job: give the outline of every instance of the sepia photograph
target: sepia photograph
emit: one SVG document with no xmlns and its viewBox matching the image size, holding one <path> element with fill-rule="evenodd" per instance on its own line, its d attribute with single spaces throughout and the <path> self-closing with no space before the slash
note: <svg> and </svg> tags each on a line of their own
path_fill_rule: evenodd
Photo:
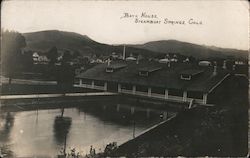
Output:
<svg viewBox="0 0 250 158">
<path fill-rule="evenodd" d="M 170 0 L 163 1 L 153 0 L 128 0 L 124 1 L 110 0 L 3 0 L 1 4 L 0 87 L 0 158 L 70 158 L 145 157 L 249 157 L 249 103 L 249 15 L 249 2 L 245 0 L 198 1 Z"/>
</svg>

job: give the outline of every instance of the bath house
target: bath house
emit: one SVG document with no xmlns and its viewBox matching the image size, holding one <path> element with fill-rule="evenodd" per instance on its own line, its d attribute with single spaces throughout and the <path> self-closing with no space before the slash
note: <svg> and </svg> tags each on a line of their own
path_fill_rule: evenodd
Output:
<svg viewBox="0 0 250 158">
<path fill-rule="evenodd" d="M 76 76 L 76 82 L 75 86 L 79 87 L 95 89 L 131 95 L 162 99 L 164 100 L 182 102 L 189 102 L 194 101 L 201 104 L 206 104 L 216 96 L 218 96 L 217 91 L 228 77 L 231 74 L 225 69 L 214 66 L 201 66 L 188 63 L 171 63 L 171 65 L 152 61 L 137 62 L 127 61 L 118 61 L 120 62 L 115 62 L 99 64 Z"/>
</svg>

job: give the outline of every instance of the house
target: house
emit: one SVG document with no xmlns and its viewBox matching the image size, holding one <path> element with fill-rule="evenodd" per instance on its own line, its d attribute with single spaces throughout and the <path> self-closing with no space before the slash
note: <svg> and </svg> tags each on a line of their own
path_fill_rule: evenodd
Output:
<svg viewBox="0 0 250 158">
<path fill-rule="evenodd" d="M 200 61 L 199 64 L 201 66 L 211 66 L 212 65 L 210 61 Z"/>
<path fill-rule="evenodd" d="M 33 63 L 36 64 L 48 64 L 49 60 L 46 55 L 40 54 L 37 53 L 39 52 L 34 52 L 32 56 L 33 60 Z"/>
<path fill-rule="evenodd" d="M 160 63 L 166 63 L 166 64 L 170 62 L 171 61 L 167 58 L 162 58 L 164 59 L 160 59 L 159 62 Z"/>
<path fill-rule="evenodd" d="M 126 61 L 136 61 L 137 59 L 135 57 L 131 56 L 129 57 L 128 58 L 127 56 Z"/>
<path fill-rule="evenodd" d="M 117 62 L 112 62 L 108 64 L 99 64 L 78 75 L 76 78 L 79 82 L 74 86 L 109 91 L 130 95 L 141 96 L 179 102 L 189 102 L 194 101 L 201 104 L 208 104 L 210 95 L 212 97 L 217 88 L 227 79 L 230 74 L 227 70 L 218 67 L 202 67 L 197 65 L 193 65 L 189 63 L 176 63 L 176 65 L 171 67 L 167 67 L 163 64 L 153 61 L 144 61 L 139 63 L 124 61 Z"/>
<path fill-rule="evenodd" d="M 32 56 L 33 58 L 33 62 L 37 62 L 39 57 L 38 53 L 36 52 L 34 52 Z"/>
<path fill-rule="evenodd" d="M 40 63 L 44 63 L 45 64 L 49 62 L 49 60 L 46 55 L 40 55 L 38 58 L 38 62 Z"/>
</svg>

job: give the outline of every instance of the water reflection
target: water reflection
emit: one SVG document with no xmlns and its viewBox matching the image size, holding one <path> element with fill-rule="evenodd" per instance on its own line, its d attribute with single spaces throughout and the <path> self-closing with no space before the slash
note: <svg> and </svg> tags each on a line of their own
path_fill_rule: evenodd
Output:
<svg viewBox="0 0 250 158">
<path fill-rule="evenodd" d="M 10 137 L 10 133 L 12 128 L 14 124 L 14 118 L 13 114 L 12 114 L 9 112 L 8 112 L 5 114 L 0 115 L 0 142 L 5 142 L 9 141 Z"/>
<path fill-rule="evenodd" d="M 55 118 L 53 127 L 54 137 L 58 145 L 62 145 L 66 142 L 67 136 L 69 132 L 71 125 L 72 119 L 69 117 L 56 116 Z"/>
<path fill-rule="evenodd" d="M 159 110 L 148 108 L 144 108 L 123 104 L 114 104 L 110 103 L 109 106 L 98 104 L 96 104 L 92 106 L 80 106 L 78 107 L 81 112 L 85 112 L 89 114 L 93 115 L 97 117 L 106 123 L 111 124 L 117 124 L 125 126 L 130 126 L 132 125 L 134 120 L 138 123 L 139 126 L 144 126 L 147 124 L 155 122 L 156 120 L 161 121 L 167 119 L 170 115 L 174 113 L 174 112 L 168 114 L 168 111 L 164 110 Z"/>
<path fill-rule="evenodd" d="M 62 107 L 69 107 L 64 109 L 59 108 L 55 109 L 23 111 L 14 113 L 5 113 L 0 117 L 1 121 L 0 136 L 0 144 L 11 145 L 11 149 L 17 157 L 28 157 L 45 156 L 44 153 L 48 156 L 54 156 L 58 154 L 61 149 L 67 146 L 67 151 L 70 147 L 75 148 L 83 153 L 88 153 L 91 145 L 99 151 L 104 149 L 107 144 L 113 142 L 117 142 L 118 145 L 132 138 L 151 126 L 169 117 L 173 112 L 162 110 L 158 110 L 150 108 L 139 107 L 134 105 L 118 103 L 120 104 L 110 102 L 83 103 L 72 105 L 65 105 Z M 24 131 L 20 134 L 20 130 Z"/>
</svg>

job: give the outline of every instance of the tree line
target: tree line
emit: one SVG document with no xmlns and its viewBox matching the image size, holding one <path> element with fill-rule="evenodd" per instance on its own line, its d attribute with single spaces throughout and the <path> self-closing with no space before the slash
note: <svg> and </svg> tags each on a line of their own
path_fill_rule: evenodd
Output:
<svg viewBox="0 0 250 158">
<path fill-rule="evenodd" d="M 33 52 L 29 50 L 24 50 L 27 44 L 25 38 L 21 33 L 14 31 L 5 30 L 1 29 L 1 53 L 0 57 L 1 69 L 1 74 L 2 74 L 9 78 L 9 84 L 11 84 L 12 78 L 16 77 L 16 75 L 26 71 L 32 71 L 33 63 Z M 65 51 L 62 57 L 61 62 L 61 66 L 57 67 L 55 65 L 58 60 L 58 49 L 54 46 L 48 50 L 45 54 L 49 60 L 46 70 L 48 76 L 52 75 L 58 82 L 59 85 L 64 85 L 61 87 L 72 85 L 74 78 L 74 70 L 70 64 L 69 61 L 79 55 L 77 51 L 72 54 L 68 51 Z"/>
</svg>

